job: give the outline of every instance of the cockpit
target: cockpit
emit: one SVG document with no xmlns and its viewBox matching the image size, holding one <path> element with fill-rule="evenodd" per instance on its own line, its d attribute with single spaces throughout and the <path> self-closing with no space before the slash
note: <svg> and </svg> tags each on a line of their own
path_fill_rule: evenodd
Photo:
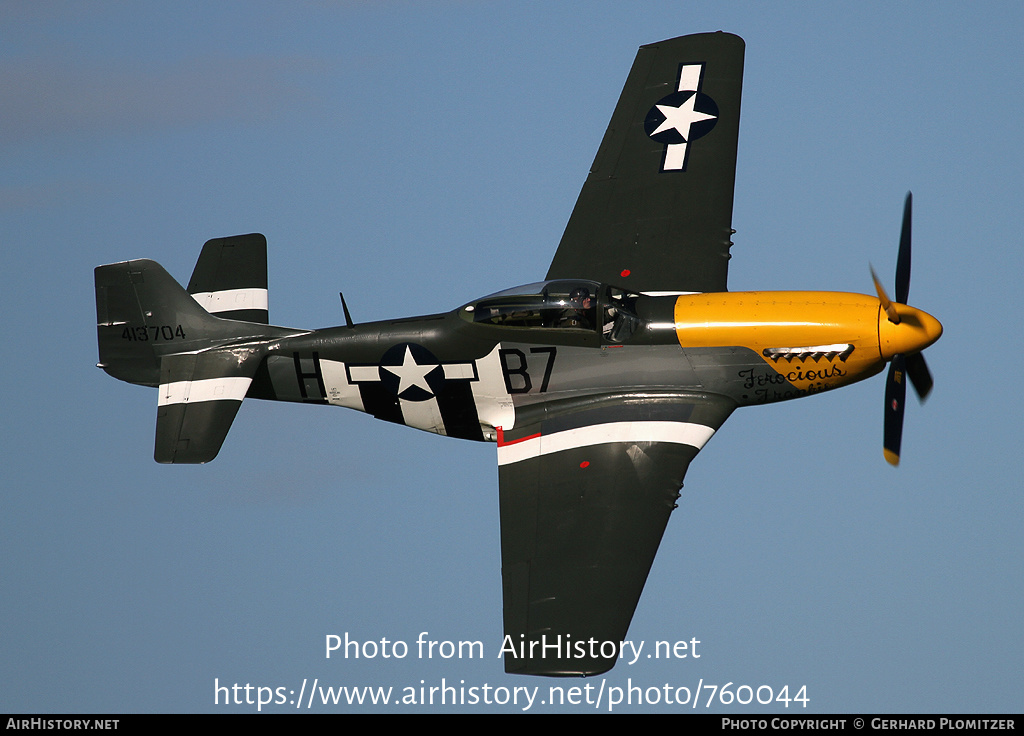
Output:
<svg viewBox="0 0 1024 736">
<path fill-rule="evenodd" d="M 640 323 L 634 308 L 638 295 L 592 281 L 558 280 L 525 285 L 493 294 L 465 307 L 462 316 L 477 323 L 510 328 L 519 328 L 571 330 L 599 333 L 605 340 L 618 343 L 627 341 Z"/>
</svg>

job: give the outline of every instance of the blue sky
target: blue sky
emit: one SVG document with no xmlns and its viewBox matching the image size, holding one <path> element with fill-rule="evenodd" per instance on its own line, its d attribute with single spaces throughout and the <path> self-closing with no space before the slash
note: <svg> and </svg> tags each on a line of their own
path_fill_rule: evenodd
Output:
<svg viewBox="0 0 1024 736">
<path fill-rule="evenodd" d="M 810 712 L 1020 711 L 1022 635 L 1021 393 L 1013 360 L 1022 331 L 1022 65 L 1018 47 L 1024 12 L 1016 3 L 855 3 L 672 3 L 311 2 L 0 4 L 0 239 L 5 257 L 0 296 L 7 327 L 0 534 L 0 710 L 28 712 L 252 711 L 214 704 L 214 681 L 299 690 L 304 678 L 328 686 L 518 686 L 695 687 L 698 683 L 807 688 Z M 505 676 L 500 662 L 501 614 L 495 447 L 440 438 L 334 408 L 246 402 L 217 461 L 202 467 L 166 467 L 152 462 L 155 392 L 112 380 L 96 368 L 92 267 L 147 256 L 185 282 L 205 239 L 259 230 L 268 236 L 272 322 L 316 328 L 341 322 L 340 289 L 357 321 L 444 311 L 481 295 L 543 277 L 639 44 L 720 28 L 748 42 L 729 288 L 872 291 L 868 262 L 891 284 L 904 193 L 915 193 L 913 303 L 942 319 L 946 335 L 927 352 L 937 387 L 926 406 L 908 406 L 902 465 L 892 470 L 881 454 L 882 378 L 807 400 L 737 411 L 694 462 L 629 632 L 635 642 L 701 640 L 701 658 L 621 664 L 603 679 L 569 682 Z M 413 647 L 405 659 L 324 659 L 325 636 L 346 633 L 359 641 L 401 640 Z M 412 645 L 424 630 L 435 640 L 484 642 L 486 659 L 420 659 Z M 419 707 L 426 710 L 518 710 L 509 704 Z M 715 705 L 712 712 L 786 710 Z M 684 710 L 661 703 L 618 710 Z M 594 710 L 536 704 L 533 711 Z"/>
</svg>

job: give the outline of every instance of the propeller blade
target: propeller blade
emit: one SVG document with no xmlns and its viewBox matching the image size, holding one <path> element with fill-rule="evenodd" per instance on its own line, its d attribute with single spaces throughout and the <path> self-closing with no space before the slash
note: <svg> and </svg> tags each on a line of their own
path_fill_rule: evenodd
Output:
<svg viewBox="0 0 1024 736">
<path fill-rule="evenodd" d="M 902 354 L 897 354 L 892 358 L 886 382 L 885 401 L 884 432 L 883 446 L 885 459 L 895 467 L 899 462 L 906 390 L 906 360 Z"/>
<path fill-rule="evenodd" d="M 933 386 L 933 380 L 923 355 L 917 353 L 912 355 L 897 354 L 892 357 L 886 382 L 885 399 L 884 436 L 883 444 L 885 459 L 894 466 L 899 463 L 907 379 L 911 383 L 921 402 L 927 398 Z M 912 193 L 908 191 L 905 201 L 897 261 L 895 283 L 896 303 L 906 305 L 909 297 L 911 265 L 912 215 Z M 888 298 L 873 268 L 871 272 L 881 305 L 885 310 L 890 322 L 900 325 L 900 318 L 895 306 Z"/>
<path fill-rule="evenodd" d="M 895 288 L 896 303 L 908 304 L 911 266 L 912 193 L 908 192 L 905 201 L 897 262 Z"/>
<path fill-rule="evenodd" d="M 906 360 L 906 365 L 907 375 L 918 396 L 920 401 L 924 402 L 933 387 L 933 380 L 922 353 L 909 356 Z"/>
<path fill-rule="evenodd" d="M 872 266 L 869 265 L 872 277 L 881 305 L 886 312 L 889 321 L 895 324 L 900 324 L 900 318 L 893 303 L 889 299 L 885 291 Z"/>
</svg>

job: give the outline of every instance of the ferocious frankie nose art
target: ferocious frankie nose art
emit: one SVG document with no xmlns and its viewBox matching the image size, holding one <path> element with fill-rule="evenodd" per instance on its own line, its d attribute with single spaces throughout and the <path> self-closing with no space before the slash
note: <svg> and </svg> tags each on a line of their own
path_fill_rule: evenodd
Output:
<svg viewBox="0 0 1024 736">
<path fill-rule="evenodd" d="M 885 458 L 898 463 L 907 378 L 923 400 L 933 384 L 921 352 L 941 336 L 942 326 L 932 316 L 909 306 L 911 199 L 906 197 L 893 300 L 875 277 L 875 295 L 822 292 L 727 292 L 744 44 L 736 35 L 708 32 L 641 46 L 597 155 L 544 280 L 481 298 L 447 313 L 356 325 L 345 308 L 346 325 L 315 331 L 269 325 L 265 238 L 256 234 L 210 240 L 203 249 L 186 290 L 152 260 L 132 260 L 95 269 L 100 367 L 115 378 L 158 389 L 155 460 L 164 463 L 203 463 L 214 459 L 244 398 L 339 405 L 440 435 L 497 443 L 506 671 L 542 675 L 593 675 L 613 667 L 690 462 L 736 408 L 792 399 L 841 387 L 889 368 L 885 391 Z"/>
</svg>

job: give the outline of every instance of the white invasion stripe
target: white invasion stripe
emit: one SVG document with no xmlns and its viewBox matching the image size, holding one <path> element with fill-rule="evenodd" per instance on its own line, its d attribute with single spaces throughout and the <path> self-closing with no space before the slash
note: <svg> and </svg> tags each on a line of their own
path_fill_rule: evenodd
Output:
<svg viewBox="0 0 1024 736">
<path fill-rule="evenodd" d="M 341 362 L 325 359 L 321 359 L 320 364 L 326 390 L 326 397 L 330 404 L 348 407 L 361 411 L 366 411 L 361 399 L 358 385 L 349 382 L 346 372 L 346 365 Z M 378 380 L 375 375 L 374 380 Z"/>
<path fill-rule="evenodd" d="M 498 343 L 489 354 L 476 361 L 479 376 L 479 380 L 470 383 L 480 422 L 484 429 L 485 438 L 494 441 L 494 427 L 502 427 L 510 431 L 515 425 L 515 411 L 513 402 L 505 387 L 504 377 L 499 355 L 502 344 Z"/>
<path fill-rule="evenodd" d="M 646 442 L 663 442 L 686 445 L 701 449 L 716 431 L 712 427 L 694 423 L 662 421 L 636 421 L 607 423 L 572 429 L 532 438 L 498 447 L 498 465 L 505 465 L 568 449 L 615 442 L 633 443 Z"/>
<path fill-rule="evenodd" d="M 191 403 L 220 400 L 231 400 L 242 401 L 245 396 L 252 379 L 247 377 L 221 377 L 194 381 L 180 381 L 160 385 L 159 390 L 158 406 L 173 404 Z"/>
<path fill-rule="evenodd" d="M 257 309 L 268 310 L 268 290 L 259 288 L 249 288 L 247 289 L 236 289 L 211 292 L 200 292 L 192 295 L 195 300 L 211 314 L 220 312 L 247 309 Z"/>
<path fill-rule="evenodd" d="M 423 401 L 414 401 L 399 399 L 404 425 L 442 435 L 446 434 L 443 420 L 436 397 L 432 397 Z"/>
</svg>

